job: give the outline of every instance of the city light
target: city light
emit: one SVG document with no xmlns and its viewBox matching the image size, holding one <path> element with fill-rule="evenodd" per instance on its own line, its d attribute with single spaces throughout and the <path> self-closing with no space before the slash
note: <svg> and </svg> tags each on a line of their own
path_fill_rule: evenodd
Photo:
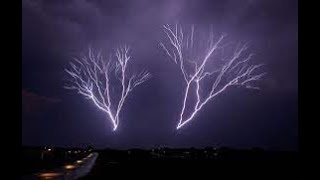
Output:
<svg viewBox="0 0 320 180">
<path fill-rule="evenodd" d="M 76 166 L 75 165 L 67 164 L 69 165 L 65 165 L 64 168 L 67 170 L 71 170 L 76 168 Z"/>
<path fill-rule="evenodd" d="M 62 175 L 62 173 L 50 172 L 46 172 L 38 174 L 38 177 L 45 179 L 52 179 Z"/>
<path fill-rule="evenodd" d="M 80 160 L 75 161 L 79 164 L 84 163 L 82 162 L 84 161 Z"/>
</svg>

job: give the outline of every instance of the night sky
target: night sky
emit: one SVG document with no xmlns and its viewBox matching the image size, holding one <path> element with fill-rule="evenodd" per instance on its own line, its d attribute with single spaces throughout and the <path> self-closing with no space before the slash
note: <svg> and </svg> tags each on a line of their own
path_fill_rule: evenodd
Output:
<svg viewBox="0 0 320 180">
<path fill-rule="evenodd" d="M 298 150 L 298 144 L 298 5 L 297 0 L 166 0 L 159 1 L 141 0 L 123 1 L 115 0 L 22 0 L 22 145 L 83 146 L 90 144 L 97 148 L 124 148 L 141 147 L 148 148 L 156 146 L 183 147 L 225 146 L 239 148 L 259 147 L 276 150 Z M 205 29 L 212 25 L 214 33 L 226 32 L 233 41 L 249 41 L 251 50 L 256 53 L 254 61 L 266 64 L 267 75 L 260 83 L 261 91 L 255 91 L 244 89 L 230 89 L 206 105 L 191 123 L 178 131 L 175 130 L 182 100 L 182 91 L 183 83 L 178 69 L 165 55 L 159 47 L 159 43 L 165 36 L 161 28 L 163 24 L 195 24 L 196 28 Z M 132 48 L 132 67 L 138 69 L 148 69 L 153 75 L 152 79 L 135 89 L 127 101 L 122 112 L 120 124 L 117 131 L 113 133 L 111 125 L 105 114 L 95 107 L 93 103 L 73 91 L 63 89 L 67 75 L 63 70 L 74 55 L 81 53 L 89 44 L 109 52 L 115 47 L 124 43 L 129 44 Z"/>
</svg>

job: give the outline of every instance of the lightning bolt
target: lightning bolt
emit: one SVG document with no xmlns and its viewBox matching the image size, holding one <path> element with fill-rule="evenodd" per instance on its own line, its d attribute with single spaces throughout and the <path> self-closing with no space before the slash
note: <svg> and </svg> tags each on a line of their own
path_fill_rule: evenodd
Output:
<svg viewBox="0 0 320 180">
<path fill-rule="evenodd" d="M 256 69 L 260 68 L 264 64 L 252 65 L 248 63 L 252 58 L 254 54 L 250 54 L 244 58 L 245 52 L 249 47 L 246 43 L 238 45 L 230 56 L 225 58 L 220 59 L 222 66 L 214 70 L 210 71 L 208 69 L 208 62 L 214 60 L 213 56 L 219 52 L 223 54 L 226 45 L 222 45 L 222 43 L 225 39 L 227 35 L 223 34 L 215 40 L 211 32 L 208 38 L 208 44 L 203 52 L 198 51 L 205 45 L 204 41 L 195 42 L 195 31 L 194 26 L 191 26 L 190 36 L 189 34 L 184 32 L 181 26 L 177 25 L 173 28 L 168 24 L 163 26 L 163 29 L 169 42 L 165 45 L 162 41 L 159 46 L 165 51 L 167 56 L 176 64 L 178 65 L 179 69 L 183 76 L 185 84 L 184 89 L 184 94 L 182 102 L 182 107 L 179 115 L 178 124 L 176 129 L 179 129 L 187 124 L 194 119 L 197 114 L 210 100 L 224 92 L 229 86 L 244 86 L 245 88 L 258 89 L 258 87 L 254 87 L 248 84 L 251 82 L 260 80 L 266 73 L 255 73 Z M 191 115 L 187 116 L 186 107 L 187 102 L 191 97 L 192 89 L 196 95 L 196 98 Z M 207 89 L 200 84 L 206 79 L 209 79 L 212 83 L 209 95 L 201 94 L 201 89 Z M 192 67 L 193 71 L 187 70 L 187 67 Z M 190 88 L 195 84 L 195 89 Z"/>
<path fill-rule="evenodd" d="M 122 109 L 127 97 L 134 88 L 151 78 L 151 74 L 147 71 L 143 71 L 138 74 L 134 74 L 129 76 L 127 71 L 128 63 L 131 58 L 129 54 L 129 47 L 127 46 L 116 48 L 115 53 L 116 61 L 113 60 L 111 55 L 107 61 L 101 54 L 101 52 L 95 53 L 89 47 L 88 54 L 80 56 L 80 58 L 73 58 L 73 62 L 70 62 L 70 67 L 64 70 L 71 78 L 69 84 L 64 87 L 67 89 L 76 90 L 77 92 L 93 102 L 96 107 L 106 113 L 113 126 L 113 131 L 116 131 L 119 124 L 119 118 Z M 112 100 L 110 88 L 116 86 L 110 84 L 110 78 L 115 78 L 119 80 L 121 85 L 121 95 L 118 101 L 113 99 Z M 110 75 L 114 71 L 114 76 Z M 113 93 L 112 96 L 116 96 Z"/>
</svg>

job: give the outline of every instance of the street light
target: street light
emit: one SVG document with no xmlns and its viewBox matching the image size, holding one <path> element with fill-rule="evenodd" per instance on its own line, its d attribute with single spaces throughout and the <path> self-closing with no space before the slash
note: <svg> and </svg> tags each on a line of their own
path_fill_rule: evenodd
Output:
<svg viewBox="0 0 320 180">
<path fill-rule="evenodd" d="M 76 168 L 76 166 L 71 164 L 68 164 L 63 167 L 67 170 L 71 170 Z"/>
<path fill-rule="evenodd" d="M 62 173 L 52 172 L 46 172 L 38 174 L 38 177 L 45 179 L 52 179 L 62 175 Z"/>
<path fill-rule="evenodd" d="M 82 162 L 84 161 L 80 160 L 75 161 L 79 164 L 84 163 Z"/>
</svg>

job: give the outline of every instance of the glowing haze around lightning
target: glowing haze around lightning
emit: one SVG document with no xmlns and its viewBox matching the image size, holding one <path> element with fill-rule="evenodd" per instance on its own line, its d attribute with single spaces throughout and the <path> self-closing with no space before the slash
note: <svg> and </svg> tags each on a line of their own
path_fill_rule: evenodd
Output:
<svg viewBox="0 0 320 180">
<path fill-rule="evenodd" d="M 182 102 L 182 105 L 176 129 L 179 129 L 187 124 L 194 119 L 197 114 L 209 101 L 223 92 L 230 86 L 244 86 L 245 88 L 256 89 L 260 89 L 249 84 L 260 79 L 267 73 L 256 73 L 254 72 L 264 64 L 250 65 L 249 62 L 255 54 L 249 53 L 247 56 L 245 52 L 249 49 L 247 43 L 239 43 L 230 55 L 220 58 L 214 57 L 218 52 L 223 53 L 228 44 L 222 44 L 227 35 L 222 33 L 215 41 L 213 34 L 211 33 L 207 36 L 208 42 L 196 38 L 194 26 L 191 26 L 190 30 L 186 33 L 181 26 L 177 25 L 173 28 L 168 25 L 164 25 L 163 29 L 168 41 L 166 44 L 160 41 L 160 46 L 171 60 L 176 64 L 177 64 L 184 80 L 184 94 Z M 193 105 L 194 107 L 191 113 L 191 115 L 187 116 L 186 108 L 187 100 L 191 98 L 191 85 L 195 85 L 193 92 L 196 96 L 196 101 Z M 207 78 L 211 83 L 210 91 L 207 95 L 203 93 L 202 89 L 208 89 L 201 84 Z M 208 61 L 216 62 L 216 64 L 223 64 L 218 66 L 213 70 L 209 70 Z M 193 71 L 191 71 L 186 67 L 192 67 Z M 199 48 L 204 47 L 200 53 Z"/>
<path fill-rule="evenodd" d="M 97 108 L 101 110 L 107 114 L 113 126 L 113 131 L 115 131 L 119 124 L 119 117 L 126 99 L 132 90 L 137 86 L 148 80 L 152 75 L 146 71 L 143 71 L 138 74 L 128 75 L 128 63 L 131 58 L 129 55 L 129 47 L 127 46 L 117 48 L 114 54 L 116 60 L 114 62 L 111 55 L 107 60 L 102 56 L 100 52 L 94 53 L 90 47 L 87 55 L 84 55 L 79 58 L 73 58 L 74 62 L 70 62 L 70 68 L 65 70 L 71 78 L 70 83 L 64 88 L 75 90 L 80 94 L 84 96 L 93 102 Z M 115 78 L 120 81 L 121 95 L 119 100 L 111 99 L 115 94 L 109 95 L 112 93 L 111 90 L 115 85 L 110 84 L 110 78 Z"/>
</svg>

